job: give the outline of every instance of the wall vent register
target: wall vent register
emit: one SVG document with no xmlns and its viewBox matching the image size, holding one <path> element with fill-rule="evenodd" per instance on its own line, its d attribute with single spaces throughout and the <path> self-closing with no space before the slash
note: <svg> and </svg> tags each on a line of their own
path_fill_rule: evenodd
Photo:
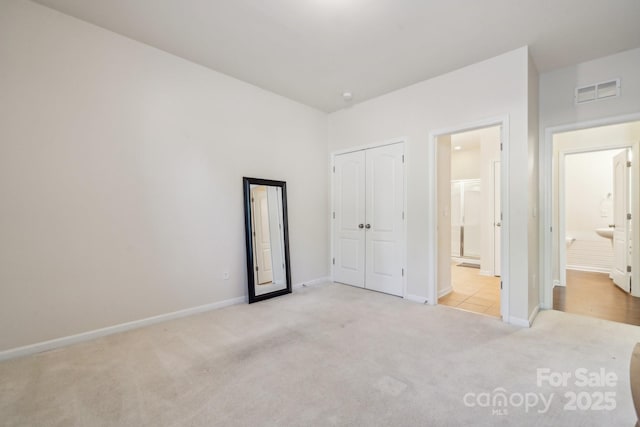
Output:
<svg viewBox="0 0 640 427">
<path fill-rule="evenodd" d="M 620 79 L 616 79 L 580 87 L 575 89 L 575 104 L 580 104 L 616 97 L 620 95 Z"/>
</svg>

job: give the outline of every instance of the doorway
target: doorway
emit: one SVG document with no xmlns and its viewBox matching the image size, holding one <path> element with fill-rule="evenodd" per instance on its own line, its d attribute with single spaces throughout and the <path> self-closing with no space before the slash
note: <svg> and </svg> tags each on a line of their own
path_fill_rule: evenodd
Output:
<svg viewBox="0 0 640 427">
<path fill-rule="evenodd" d="M 438 244 L 437 251 L 439 260 L 438 289 L 438 303 L 473 312 L 497 317 L 501 317 L 501 264 L 502 216 L 501 197 L 502 190 L 501 161 L 501 126 L 496 125 L 472 130 L 439 135 L 436 140 L 438 156 L 437 171 L 438 193 Z"/>
<path fill-rule="evenodd" d="M 333 154 L 333 201 L 332 224 L 333 257 L 332 261 L 334 281 L 398 296 L 404 296 L 405 292 L 404 280 L 405 274 L 405 198 L 404 143 L 401 142 L 349 152 Z"/>
<path fill-rule="evenodd" d="M 551 308 L 604 319 L 640 325 L 640 290 L 638 284 L 638 252 L 637 248 L 638 234 L 638 162 L 632 159 L 638 159 L 640 135 L 640 120 L 551 133 L 551 207 L 550 211 L 551 260 L 547 263 L 552 280 L 545 289 Z"/>
</svg>

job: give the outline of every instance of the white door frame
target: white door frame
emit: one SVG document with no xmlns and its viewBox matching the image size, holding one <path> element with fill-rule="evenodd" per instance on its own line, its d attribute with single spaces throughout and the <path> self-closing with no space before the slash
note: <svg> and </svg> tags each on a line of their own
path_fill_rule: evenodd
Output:
<svg viewBox="0 0 640 427">
<path fill-rule="evenodd" d="M 437 159 L 437 137 L 495 126 L 501 126 L 501 142 L 502 146 L 501 155 L 501 205 L 503 217 L 501 235 L 501 276 L 502 288 L 500 296 L 502 321 L 509 322 L 510 309 L 509 304 L 510 271 L 509 232 L 509 133 L 509 117 L 505 115 L 434 131 L 429 133 L 429 141 L 431 152 L 428 166 L 431 174 L 431 183 L 428 189 L 429 210 L 430 214 L 428 219 L 429 227 L 434 237 L 429 240 L 430 252 L 433 257 L 433 268 L 428 287 L 428 302 L 432 305 L 436 305 L 438 296 L 437 284 L 438 272 L 438 208 L 437 203 L 438 197 L 437 190 L 438 186 Z"/>
<path fill-rule="evenodd" d="M 633 147 L 629 144 L 609 145 L 611 146 L 577 148 L 573 149 L 559 151 L 558 178 L 558 237 L 559 273 L 559 282 L 555 285 L 566 286 L 566 244 L 563 244 L 562 236 L 566 236 L 566 167 L 565 163 L 567 155 L 622 149 Z"/>
<path fill-rule="evenodd" d="M 496 228 L 500 228 L 500 237 L 502 233 L 502 220 L 497 220 L 501 223 L 499 227 L 496 226 L 497 217 L 496 212 L 496 196 L 495 198 L 496 190 L 496 167 L 499 166 L 500 173 L 502 167 L 500 161 L 496 161 L 494 160 L 492 164 L 492 187 L 494 193 L 493 204 L 492 217 L 493 226 L 492 241 L 491 248 L 493 261 L 492 265 L 491 272 L 493 276 L 497 276 L 500 269 L 496 269 L 496 260 L 501 261 L 501 256 L 496 257 Z M 500 211 L 502 211 L 502 202 L 500 199 Z M 500 177 L 500 189 L 502 188 L 501 181 L 501 174 Z M 501 249 L 497 252 L 500 254 L 502 253 Z M 496 165 L 497 162 L 501 165 Z M 501 197 L 501 190 L 500 195 Z"/>
<path fill-rule="evenodd" d="M 640 121 L 640 112 L 631 114 L 610 117 L 549 127 L 545 128 L 544 138 L 539 147 L 540 172 L 539 176 L 541 216 L 542 225 L 540 229 L 540 256 L 543 280 L 540 289 L 541 308 L 548 309 L 553 308 L 553 270 L 552 266 L 553 250 L 553 235 L 552 231 L 553 215 L 553 136 L 559 133 L 617 124 Z M 640 208 L 638 198 L 638 191 L 634 190 L 632 194 L 636 197 L 632 202 L 632 210 L 635 214 L 632 220 L 633 233 L 632 238 L 635 242 L 640 241 Z M 638 257 L 633 257 L 632 273 L 632 284 L 639 284 L 640 275 Z M 633 167 L 632 172 L 632 182 L 636 183 L 640 182 L 640 177 L 638 173 L 638 167 Z M 636 290 L 631 295 L 640 296 L 640 286 L 636 286 Z M 640 162 L 639 153 L 634 153 L 634 162 Z"/>
<path fill-rule="evenodd" d="M 335 157 L 339 155 L 375 148 L 402 143 L 404 148 L 404 156 L 403 209 L 405 214 L 404 218 L 403 231 L 402 253 L 401 256 L 404 273 L 402 279 L 402 297 L 407 298 L 407 233 L 407 221 L 408 217 L 407 208 L 407 190 L 408 162 L 408 153 L 406 141 L 406 137 L 400 137 L 392 139 L 357 146 L 346 149 L 332 151 L 329 155 L 330 196 L 330 213 L 329 211 L 330 225 L 329 229 L 330 237 L 330 257 L 329 261 L 331 278 L 333 282 L 334 274 L 334 262 L 335 258 L 334 243 L 334 228 L 335 224 L 334 219 L 335 207 L 334 203 L 335 187 Z"/>
</svg>

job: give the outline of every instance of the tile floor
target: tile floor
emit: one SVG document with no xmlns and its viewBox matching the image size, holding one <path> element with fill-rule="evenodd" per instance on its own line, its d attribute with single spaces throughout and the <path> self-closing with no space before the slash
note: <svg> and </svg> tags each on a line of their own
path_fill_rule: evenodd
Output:
<svg viewBox="0 0 640 427">
<path fill-rule="evenodd" d="M 475 268 L 460 266 L 456 263 L 452 263 L 451 268 L 452 285 L 453 291 L 447 295 L 439 299 L 438 303 L 472 312 L 479 313 L 496 317 L 500 317 L 500 277 L 484 276 L 479 274 L 480 270 Z"/>
</svg>

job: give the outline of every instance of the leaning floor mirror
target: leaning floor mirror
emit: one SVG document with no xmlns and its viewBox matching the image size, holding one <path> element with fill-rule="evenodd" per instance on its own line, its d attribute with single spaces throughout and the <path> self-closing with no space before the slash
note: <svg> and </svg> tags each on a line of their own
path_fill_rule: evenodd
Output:
<svg viewBox="0 0 640 427">
<path fill-rule="evenodd" d="M 290 277 L 286 182 L 243 177 L 246 240 L 249 304 L 255 302 L 292 292 L 291 281 Z"/>
</svg>

